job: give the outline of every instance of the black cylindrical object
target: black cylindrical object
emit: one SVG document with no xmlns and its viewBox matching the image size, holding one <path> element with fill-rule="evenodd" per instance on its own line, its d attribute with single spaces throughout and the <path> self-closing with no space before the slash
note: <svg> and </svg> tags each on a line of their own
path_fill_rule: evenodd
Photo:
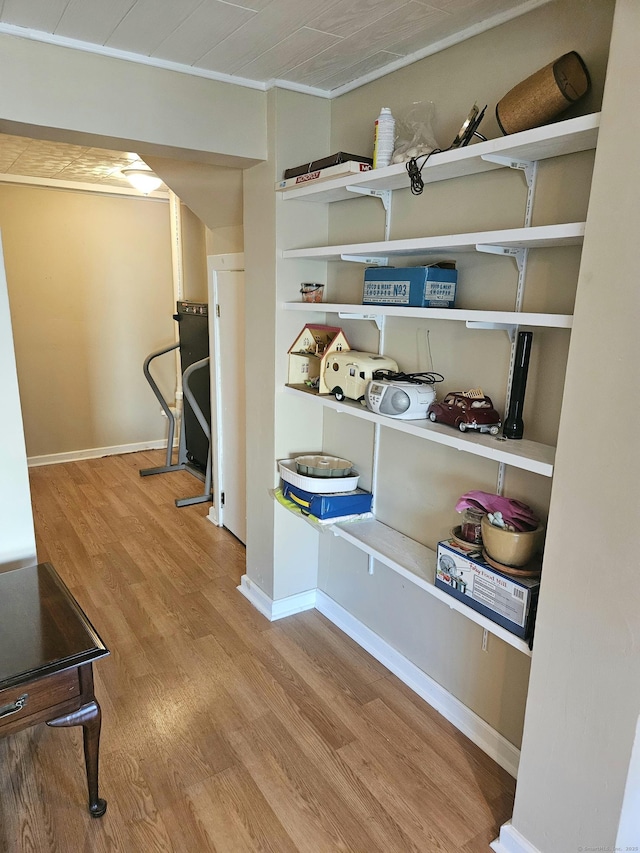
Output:
<svg viewBox="0 0 640 853">
<path fill-rule="evenodd" d="M 191 365 L 209 355 L 208 304 L 180 300 L 177 304 L 177 315 L 174 315 L 180 324 L 179 329 L 181 369 L 183 373 Z M 183 408 L 185 435 L 185 446 L 187 458 L 191 463 L 206 472 L 209 449 L 209 441 L 202 429 L 195 413 L 185 396 Z M 210 371 L 208 365 L 192 373 L 190 384 L 195 400 L 202 411 L 208 424 L 211 425 L 210 380 Z"/>
<path fill-rule="evenodd" d="M 522 416 L 533 333 L 529 332 L 519 332 L 518 337 L 508 413 L 503 426 L 503 434 L 506 438 L 515 439 L 522 439 L 524 428 Z"/>
</svg>

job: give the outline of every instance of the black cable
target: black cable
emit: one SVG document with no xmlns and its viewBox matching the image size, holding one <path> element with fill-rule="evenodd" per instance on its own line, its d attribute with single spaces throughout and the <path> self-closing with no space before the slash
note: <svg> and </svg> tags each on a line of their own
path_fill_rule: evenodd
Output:
<svg viewBox="0 0 640 853">
<path fill-rule="evenodd" d="M 436 148 L 427 154 L 409 160 L 406 164 L 406 169 L 409 176 L 412 195 L 419 195 L 423 192 L 424 184 L 421 175 L 423 169 L 430 157 L 434 154 L 466 146 L 472 141 L 474 135 L 486 142 L 486 138 L 476 130 L 484 117 L 487 105 L 480 112 L 475 104 L 467 119 L 449 147 L 445 149 Z M 418 167 L 417 161 L 424 157 L 422 165 Z"/>
<path fill-rule="evenodd" d="M 418 384 L 433 384 L 444 381 L 444 376 L 436 372 L 423 372 L 411 373 L 397 372 L 386 369 L 376 370 L 371 377 L 378 380 L 400 381 Z"/>
<path fill-rule="evenodd" d="M 424 187 L 424 183 L 421 176 L 422 171 L 428 160 L 433 154 L 442 153 L 443 149 L 436 148 L 427 154 L 416 158 L 411 158 L 406 164 L 406 169 L 409 176 L 412 195 L 420 195 L 423 191 Z M 418 167 L 417 161 L 424 157 L 422 165 Z"/>
</svg>

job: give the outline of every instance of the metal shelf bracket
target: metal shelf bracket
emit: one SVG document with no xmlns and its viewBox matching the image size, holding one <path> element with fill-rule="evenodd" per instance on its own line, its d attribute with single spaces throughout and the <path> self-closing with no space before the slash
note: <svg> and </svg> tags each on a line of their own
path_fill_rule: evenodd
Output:
<svg viewBox="0 0 640 853">
<path fill-rule="evenodd" d="M 384 256 L 365 256 L 359 255 L 341 254 L 341 260 L 351 262 L 360 263 L 371 266 L 388 266 L 388 257 Z"/>
<path fill-rule="evenodd" d="M 480 156 L 484 161 L 491 162 L 516 170 L 522 171 L 524 175 L 528 187 L 531 187 L 535 177 L 537 161 L 521 160 L 494 154 L 485 154 Z"/>
<path fill-rule="evenodd" d="M 527 249 L 523 248 L 506 247 L 496 245 L 476 244 L 476 251 L 484 253 L 493 254 L 504 256 L 512 257 L 517 264 L 519 273 L 521 273 L 525 261 Z"/>
<path fill-rule="evenodd" d="M 515 260 L 518 270 L 518 282 L 516 296 L 515 311 L 521 311 L 523 299 L 528 253 L 528 248 L 520 248 L 491 245 L 476 244 L 476 250 L 481 252 L 511 257 Z"/>
<path fill-rule="evenodd" d="M 524 223 L 525 227 L 530 227 L 532 218 L 533 205 L 538 167 L 538 161 L 520 160 L 499 155 L 490 154 L 482 155 L 482 159 L 488 162 L 493 162 L 507 167 L 513 169 L 521 171 L 524 175 L 528 188 Z"/>
<path fill-rule="evenodd" d="M 513 344 L 518 329 L 518 325 L 512 324 L 466 320 L 466 327 L 472 329 L 504 330 L 507 334 L 511 343 Z"/>
<path fill-rule="evenodd" d="M 375 323 L 379 331 L 381 331 L 384 323 L 384 315 L 347 312 L 339 312 L 338 315 L 340 319 L 360 320 L 370 320 Z"/>
<path fill-rule="evenodd" d="M 389 239 L 390 232 L 391 218 L 392 190 L 376 190 L 371 188 L 358 186 L 346 186 L 347 192 L 379 198 L 385 211 L 385 240 Z"/>
</svg>

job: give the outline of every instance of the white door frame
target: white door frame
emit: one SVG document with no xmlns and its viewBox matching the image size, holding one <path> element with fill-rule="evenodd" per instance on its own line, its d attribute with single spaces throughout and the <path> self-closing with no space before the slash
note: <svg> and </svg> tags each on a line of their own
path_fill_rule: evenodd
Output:
<svg viewBox="0 0 640 853">
<path fill-rule="evenodd" d="M 224 526 L 224 508 L 221 504 L 220 496 L 224 489 L 223 445 L 222 424 L 222 406 L 221 395 L 219 318 L 216 310 L 215 271 L 244 271 L 244 253 L 227 253 L 207 256 L 207 266 L 209 309 L 209 323 L 211 398 L 211 438 L 213 503 L 208 514 L 208 519 L 217 526 Z"/>
</svg>

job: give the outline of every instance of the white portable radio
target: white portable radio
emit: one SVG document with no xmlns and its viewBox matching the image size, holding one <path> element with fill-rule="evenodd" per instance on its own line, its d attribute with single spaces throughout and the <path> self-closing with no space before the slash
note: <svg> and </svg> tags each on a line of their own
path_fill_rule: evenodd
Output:
<svg viewBox="0 0 640 853">
<path fill-rule="evenodd" d="M 368 383 L 365 396 L 366 405 L 371 411 L 397 418 L 416 420 L 426 418 L 429 405 L 434 401 L 436 394 L 431 384 L 395 380 L 375 379 Z"/>
</svg>

